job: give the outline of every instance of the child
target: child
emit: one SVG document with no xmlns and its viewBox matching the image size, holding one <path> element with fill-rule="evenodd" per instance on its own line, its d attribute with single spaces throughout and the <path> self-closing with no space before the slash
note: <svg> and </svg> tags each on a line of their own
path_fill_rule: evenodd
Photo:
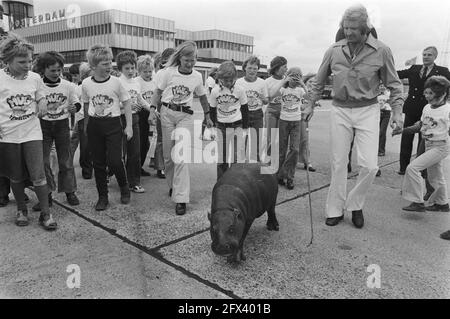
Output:
<svg viewBox="0 0 450 319">
<path fill-rule="evenodd" d="M 218 144 L 222 139 L 222 147 L 219 146 L 219 150 L 221 150 L 222 154 L 219 153 L 217 168 L 217 179 L 218 181 L 229 167 L 228 158 L 228 151 L 230 144 L 234 152 L 231 163 L 244 161 L 245 155 L 245 144 L 243 138 L 243 133 L 242 129 L 247 129 L 249 124 L 247 97 L 243 88 L 235 84 L 237 76 L 237 71 L 233 61 L 225 61 L 219 67 L 217 73 L 217 77 L 219 84 L 214 87 L 211 93 L 210 99 L 212 111 L 212 117 L 218 129 L 221 132 Z"/>
<path fill-rule="evenodd" d="M 403 198 L 412 202 L 409 206 L 403 208 L 403 210 L 420 212 L 431 211 L 450 212 L 449 207 L 446 182 L 443 173 L 443 166 L 442 162 L 450 153 L 449 131 L 450 129 L 450 105 L 447 101 L 449 94 L 450 82 L 444 76 L 432 76 L 425 82 L 424 89 L 424 95 L 428 103 L 424 108 L 422 112 L 421 121 L 410 127 L 403 129 L 404 133 L 411 133 L 415 131 L 420 127 L 420 131 L 425 142 L 425 152 L 419 156 L 408 165 L 403 182 L 402 189 L 402 194 Z M 424 192 L 423 187 L 423 182 L 420 173 L 423 169 L 428 169 L 428 176 L 430 184 L 434 187 L 434 191 L 428 199 L 430 206 L 425 206 L 423 196 Z M 401 133 L 401 130 L 396 130 L 396 134 Z"/>
<path fill-rule="evenodd" d="M 169 194 L 176 205 L 175 211 L 177 215 L 184 215 L 186 212 L 186 203 L 189 202 L 190 188 L 190 180 L 188 163 L 181 161 L 173 161 L 171 155 L 172 149 L 175 145 L 175 141 L 172 138 L 172 133 L 178 128 L 186 128 L 191 127 L 193 119 L 192 118 L 193 113 L 192 106 L 194 95 L 194 91 L 198 96 L 205 115 L 208 127 L 213 126 L 209 114 L 209 106 L 201 74 L 193 69 L 196 62 L 197 54 L 197 48 L 195 42 L 187 41 L 179 45 L 176 50 L 170 57 L 165 68 L 156 74 L 156 80 L 157 88 L 152 100 L 152 106 L 158 106 L 162 101 L 161 112 L 161 120 L 166 177 L 170 189 Z"/>
<path fill-rule="evenodd" d="M 10 33 L 0 43 L 0 60 L 6 64 L 6 68 L 0 71 L 0 176 L 9 178 L 18 209 L 16 220 L 18 226 L 28 226 L 28 212 L 24 197 L 25 180 L 30 180 L 33 185 L 41 207 L 39 222 L 45 230 L 53 230 L 58 227 L 49 210 L 48 199 L 48 190 L 44 167 L 42 145 L 42 134 L 38 117 L 47 113 L 47 107 L 45 97 L 43 93 L 44 85 L 39 75 L 30 71 L 33 51 L 33 46 L 14 34 Z"/>
<path fill-rule="evenodd" d="M 139 81 L 135 78 L 137 62 L 137 56 L 135 52 L 127 50 L 119 53 L 116 58 L 117 65 L 120 72 L 121 72 L 120 81 L 131 97 L 132 120 L 133 136 L 127 143 L 127 148 L 126 152 L 127 156 L 126 163 L 127 173 L 130 190 L 136 193 L 142 193 L 146 190 L 140 185 L 141 169 L 140 138 L 139 115 L 138 113 L 143 109 L 150 113 L 150 105 L 143 98 L 141 94 L 141 86 Z"/>
<path fill-rule="evenodd" d="M 71 152 L 73 157 L 79 144 L 80 145 L 79 158 L 79 164 L 82 171 L 82 175 L 83 179 L 92 179 L 92 173 L 93 169 L 92 156 L 91 151 L 88 146 L 87 137 L 84 132 L 84 109 L 82 109 L 75 114 L 75 125 L 72 133 L 71 140 Z M 88 63 L 84 62 L 79 65 L 80 81 L 82 81 L 88 77 L 94 75 Z M 80 82 L 76 89 L 77 95 L 81 101 L 81 89 L 82 87 Z"/>
<path fill-rule="evenodd" d="M 380 128 L 379 139 L 378 156 L 385 156 L 386 132 L 389 121 L 391 114 L 391 108 L 388 102 L 390 96 L 390 92 L 382 83 L 380 86 L 380 94 L 377 98 L 380 109 L 381 110 L 380 115 Z"/>
<path fill-rule="evenodd" d="M 151 99 L 156 89 L 156 85 L 153 80 L 154 62 L 151 56 L 147 55 L 143 55 L 138 58 L 137 64 L 138 74 L 137 80 L 140 84 L 142 97 L 144 98 L 147 103 L 151 105 Z M 154 120 L 156 127 L 156 118 L 154 110 L 150 112 L 143 108 L 139 113 L 138 111 L 139 117 L 141 150 L 141 167 L 144 165 L 150 147 L 149 138 L 150 126 L 149 122 Z M 160 178 L 164 178 L 163 169 L 163 158 L 158 161 L 162 167 L 157 167 L 157 176 Z M 150 173 L 141 168 L 141 176 L 150 176 Z M 155 131 L 153 138 L 157 138 Z M 150 113 L 152 113 L 152 117 L 150 119 Z M 156 152 L 152 152 L 153 155 Z M 161 156 L 162 158 L 162 151 Z"/>
<path fill-rule="evenodd" d="M 45 86 L 44 94 L 47 101 L 47 114 L 40 121 L 43 137 L 43 144 L 44 162 L 48 188 L 49 205 L 52 206 L 52 192 L 56 190 L 56 185 L 54 175 L 52 171 L 50 157 L 51 149 L 54 142 L 55 146 L 58 161 L 58 192 L 62 192 L 66 193 L 68 203 L 72 206 L 79 205 L 79 200 L 75 194 L 76 188 L 76 181 L 73 163 L 73 159 L 70 147 L 70 138 L 69 115 L 74 114 L 81 109 L 81 105 L 75 91 L 75 87 L 72 83 L 60 78 L 62 70 L 64 66 L 64 58 L 60 53 L 51 51 L 40 54 L 37 58 L 36 63 L 36 68 L 43 78 Z M 33 208 L 34 211 L 40 211 L 40 206 L 38 202 Z"/>
<path fill-rule="evenodd" d="M 245 91 L 248 100 L 249 118 L 249 128 L 255 128 L 249 131 L 257 133 L 251 136 L 252 146 L 256 145 L 257 146 L 252 148 L 248 147 L 249 151 L 249 158 L 252 160 L 260 161 L 259 147 L 260 145 L 260 131 L 263 127 L 264 121 L 264 116 L 262 108 L 263 105 L 268 103 L 268 91 L 264 80 L 256 76 L 260 66 L 260 61 L 256 56 L 252 56 L 243 62 L 242 68 L 246 75 L 236 81 L 236 85 L 242 87 Z M 253 156 L 255 151 L 256 149 L 256 156 Z"/>
<path fill-rule="evenodd" d="M 279 162 L 278 180 L 280 185 L 285 185 L 290 190 L 294 188 L 294 181 L 295 169 L 299 154 L 300 136 L 300 122 L 302 118 L 302 111 L 303 97 L 306 93 L 302 86 L 302 73 L 299 67 L 294 67 L 287 70 L 287 75 L 290 79 L 288 83 L 280 91 L 282 104 L 281 108 L 279 125 L 280 135 Z M 289 152 L 286 156 L 288 145 L 289 142 Z M 287 180 L 286 184 L 284 181 L 285 177 Z"/>
<path fill-rule="evenodd" d="M 92 153 L 95 178 L 99 198 L 94 209 L 98 211 L 105 210 L 109 203 L 108 199 L 107 176 L 106 165 L 114 172 L 120 188 L 122 204 L 130 203 L 130 193 L 125 166 L 122 158 L 123 144 L 122 136 L 124 132 L 128 141 L 133 137 L 132 125 L 131 102 L 130 96 L 123 86 L 119 79 L 110 75 L 113 55 L 110 48 L 99 43 L 89 48 L 87 52 L 87 59 L 94 73 L 92 77 L 86 78 L 82 83 L 82 98 L 84 105 L 84 129 L 87 134 L 89 147 Z M 123 104 L 126 120 L 125 129 L 122 127 L 120 103 Z"/>
</svg>

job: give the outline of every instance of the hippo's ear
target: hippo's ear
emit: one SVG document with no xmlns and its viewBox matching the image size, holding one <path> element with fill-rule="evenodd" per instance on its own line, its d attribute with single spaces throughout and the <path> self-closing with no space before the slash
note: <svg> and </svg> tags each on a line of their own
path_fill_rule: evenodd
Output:
<svg viewBox="0 0 450 319">
<path fill-rule="evenodd" d="M 211 213 L 209 210 L 207 213 L 208 220 L 211 221 Z"/>
</svg>

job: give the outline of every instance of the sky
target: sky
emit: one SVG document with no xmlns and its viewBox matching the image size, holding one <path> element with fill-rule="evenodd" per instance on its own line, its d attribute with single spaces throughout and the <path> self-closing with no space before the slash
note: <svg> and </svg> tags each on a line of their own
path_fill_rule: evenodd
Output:
<svg viewBox="0 0 450 319">
<path fill-rule="evenodd" d="M 332 44 L 342 16 L 346 8 L 357 3 L 365 5 L 368 10 L 372 24 L 376 27 L 379 39 L 391 48 L 397 68 L 405 68 L 405 61 L 417 56 L 417 64 L 422 62 L 421 55 L 422 49 L 433 44 L 440 52 L 436 63 L 446 65 L 450 64 L 450 51 L 450 43 L 444 49 L 446 42 L 450 42 L 450 2 L 445 0 L 363 0 L 359 1 L 347 0 L 195 0 L 34 0 L 35 14 L 52 11 L 63 8 L 70 4 L 79 4 L 82 14 L 113 8 L 130 12 L 143 14 L 175 21 L 175 28 L 195 31 L 213 29 L 218 29 L 254 36 L 254 54 L 259 56 L 264 64 L 270 63 L 271 59 L 278 55 L 286 57 L 288 61 L 288 66 L 299 66 L 304 73 L 317 71 L 327 48 Z"/>
</svg>

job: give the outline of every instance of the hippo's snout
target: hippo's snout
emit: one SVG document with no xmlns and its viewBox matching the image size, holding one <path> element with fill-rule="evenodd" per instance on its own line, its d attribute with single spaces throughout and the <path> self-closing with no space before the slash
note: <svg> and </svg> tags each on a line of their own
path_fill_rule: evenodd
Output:
<svg viewBox="0 0 450 319">
<path fill-rule="evenodd" d="M 211 245 L 212 251 L 216 254 L 221 256 L 228 255 L 232 254 L 236 249 L 237 248 L 228 243 L 224 244 L 220 244 L 216 243 L 213 242 Z"/>
</svg>

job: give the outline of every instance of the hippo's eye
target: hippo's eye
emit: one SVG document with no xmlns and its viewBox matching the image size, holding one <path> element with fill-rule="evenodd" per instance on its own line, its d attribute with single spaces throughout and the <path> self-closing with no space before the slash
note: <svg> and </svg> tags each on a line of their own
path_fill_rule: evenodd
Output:
<svg viewBox="0 0 450 319">
<path fill-rule="evenodd" d="M 228 232 L 232 234 L 233 232 L 234 234 L 234 227 L 230 227 L 228 230 Z"/>
</svg>

